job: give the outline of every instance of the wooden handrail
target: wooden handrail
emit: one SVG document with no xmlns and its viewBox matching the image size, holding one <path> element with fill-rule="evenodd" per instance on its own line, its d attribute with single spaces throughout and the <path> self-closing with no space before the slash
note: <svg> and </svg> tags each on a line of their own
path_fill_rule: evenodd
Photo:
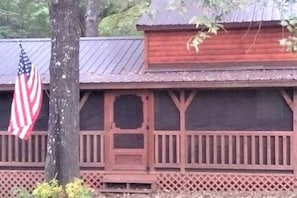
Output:
<svg viewBox="0 0 297 198">
<path fill-rule="evenodd" d="M 181 147 L 179 142 L 181 133 L 177 131 L 155 131 L 155 168 L 178 168 L 181 166 L 179 157 L 182 152 L 185 154 L 185 169 L 231 169 L 254 170 L 282 170 L 289 171 L 293 170 L 293 162 L 291 158 L 292 148 L 292 139 L 293 135 L 292 131 L 185 131 L 185 144 L 184 148 Z M 176 151 L 178 153 L 172 157 L 172 151 Z M 173 142 L 174 139 L 178 141 Z"/>
<path fill-rule="evenodd" d="M 29 140 L 22 140 L 12 135 L 5 131 L 0 131 L 0 167 L 43 167 L 45 160 L 46 156 L 47 138 L 47 131 L 37 131 L 33 132 Z M 104 131 L 80 131 L 80 167 L 104 167 Z"/>
</svg>

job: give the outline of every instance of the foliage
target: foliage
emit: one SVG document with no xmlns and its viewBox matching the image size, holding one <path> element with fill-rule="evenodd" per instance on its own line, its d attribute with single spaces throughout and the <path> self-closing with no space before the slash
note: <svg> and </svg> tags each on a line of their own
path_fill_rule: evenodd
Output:
<svg viewBox="0 0 297 198">
<path fill-rule="evenodd" d="M 33 197 L 29 192 L 27 189 L 20 187 L 22 188 L 14 188 L 12 191 L 12 193 L 15 198 L 33 198 Z"/>
<path fill-rule="evenodd" d="M 49 13 L 47 0 L 0 0 L 0 38 L 41 37 L 49 37 L 50 32 L 49 27 Z M 99 10 L 102 21 L 98 27 L 103 36 L 124 35 L 133 35 L 138 34 L 135 25 L 137 20 L 147 8 L 150 0 L 129 0 L 125 1 L 113 0 L 101 0 Z M 80 16 L 81 28 L 84 28 L 85 12 L 86 10 L 87 0 L 79 0 L 80 8 Z"/>
<path fill-rule="evenodd" d="M 227 15 L 233 11 L 237 9 L 242 9 L 250 3 L 258 3 L 263 6 L 263 8 L 268 6 L 266 0 L 257 0 L 252 1 L 244 0 L 231 0 L 227 1 L 223 0 L 193 0 L 194 3 L 190 5 L 196 7 L 199 15 L 193 16 L 188 23 L 195 24 L 198 31 L 196 35 L 190 38 L 187 44 L 188 49 L 194 48 L 197 53 L 199 51 L 199 47 L 205 40 L 213 35 L 217 35 L 219 30 L 225 30 L 223 25 L 221 24 L 223 17 Z M 273 0 L 273 6 L 280 10 L 281 15 L 284 19 L 280 22 L 282 26 L 288 29 L 291 34 L 286 38 L 280 39 L 280 45 L 284 46 L 288 51 L 293 52 L 297 52 L 297 19 L 296 15 L 297 11 L 297 6 L 292 5 L 297 2 L 296 0 Z M 168 5 L 168 9 L 173 9 L 178 11 L 182 13 L 187 12 L 187 6 L 184 0 L 170 0 Z M 259 29 L 261 26 L 259 24 Z M 289 18 L 289 20 L 285 19 Z"/>
<path fill-rule="evenodd" d="M 55 179 L 52 180 L 48 182 L 46 182 L 38 183 L 35 189 L 34 188 L 32 195 L 33 193 L 34 197 L 41 198 L 49 198 L 60 197 L 63 193 L 63 188 L 59 185 L 57 180 Z"/>
<path fill-rule="evenodd" d="M 116 1 L 116 3 L 113 2 L 115 1 L 110 0 L 108 5 L 104 5 L 110 9 L 105 11 L 108 13 L 107 16 L 103 18 L 99 24 L 99 31 L 102 36 L 108 36 L 131 35 L 136 35 L 140 33 L 136 31 L 136 23 L 138 19 L 145 11 L 148 7 L 148 5 L 149 5 L 147 0 L 140 0 L 120 1 Z"/>
<path fill-rule="evenodd" d="M 47 0 L 0 0 L 0 38 L 5 38 L 28 37 L 45 37 L 49 36 L 49 24 L 48 13 Z"/>
<path fill-rule="evenodd" d="M 75 178 L 73 182 L 66 184 L 65 189 L 63 189 L 63 187 L 59 185 L 57 180 L 56 179 L 50 180 L 52 181 L 46 182 L 38 183 L 35 188 L 31 195 L 26 189 L 22 188 L 14 188 L 13 193 L 14 197 L 19 198 L 65 198 L 63 197 L 72 198 L 89 198 L 93 197 L 93 193 L 94 193 L 91 188 L 86 187 L 81 179 Z"/>
<path fill-rule="evenodd" d="M 282 26 L 287 28 L 290 33 L 290 36 L 287 37 L 280 40 L 280 45 L 281 45 L 287 49 L 287 51 L 292 52 L 297 52 L 297 18 L 295 17 L 289 20 L 285 20 L 281 22 L 281 24 Z"/>
<path fill-rule="evenodd" d="M 89 188 L 85 187 L 82 180 L 76 178 L 74 181 L 66 185 L 65 190 L 68 198 L 88 198 L 92 196 L 92 190 Z"/>
</svg>

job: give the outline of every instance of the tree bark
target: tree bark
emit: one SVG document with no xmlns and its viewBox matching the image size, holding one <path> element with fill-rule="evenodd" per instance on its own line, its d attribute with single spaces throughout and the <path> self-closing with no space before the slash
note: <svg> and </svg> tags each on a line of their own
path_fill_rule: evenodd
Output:
<svg viewBox="0 0 297 198">
<path fill-rule="evenodd" d="M 86 7 L 85 24 L 85 36 L 88 37 L 95 37 L 99 35 L 98 27 L 99 19 L 99 0 L 88 0 L 87 9 Z"/>
<path fill-rule="evenodd" d="M 48 137 L 47 154 L 45 168 L 45 172 L 46 180 L 48 181 L 56 177 L 61 184 L 64 185 L 79 176 L 79 89 L 79 36 L 80 34 L 78 12 L 78 0 L 49 0 L 49 4 L 51 28 L 51 42 L 50 79 L 50 91 L 49 114 L 49 126 Z"/>
</svg>

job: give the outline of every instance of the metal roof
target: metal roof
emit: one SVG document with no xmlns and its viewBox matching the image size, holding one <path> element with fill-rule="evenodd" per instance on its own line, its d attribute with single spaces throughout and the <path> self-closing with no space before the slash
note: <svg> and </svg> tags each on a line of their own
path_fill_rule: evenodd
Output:
<svg viewBox="0 0 297 198">
<path fill-rule="evenodd" d="M 282 64 L 276 68 L 265 69 L 260 63 L 254 67 L 259 69 L 252 69 L 238 66 L 235 68 L 241 68 L 234 70 L 230 69 L 179 71 L 152 71 L 144 69 L 144 40 L 140 37 L 129 37 L 115 38 L 82 38 L 80 42 L 80 81 L 82 88 L 119 89 L 158 88 L 194 87 L 198 88 L 207 87 L 229 87 L 276 86 L 297 86 L 297 71 L 296 66 L 292 65 L 285 68 Z M 20 50 L 16 40 L 0 40 L 0 90 L 13 89 L 16 76 Z M 21 42 L 31 61 L 38 70 L 45 84 L 49 83 L 49 63 L 50 59 L 51 43 L 49 39 L 22 39 Z"/>
<path fill-rule="evenodd" d="M 139 73 L 144 63 L 143 53 L 144 49 L 142 37 L 107 37 L 105 38 L 81 38 L 80 43 L 80 76 L 95 76 L 115 74 L 125 75 L 131 73 Z M 49 39 L 21 39 L 22 45 L 29 57 L 32 63 L 38 70 L 43 79 L 44 84 L 49 82 L 49 67 L 51 51 L 51 43 Z M 2 39 L 0 42 L 0 84 L 13 84 L 16 77 L 20 51 L 17 40 L 8 40 Z M 84 84 L 84 79 L 80 81 Z"/>
<path fill-rule="evenodd" d="M 150 12 L 142 16 L 137 23 L 138 29 L 144 29 L 151 26 L 164 26 L 168 27 L 173 26 L 189 25 L 190 19 L 195 16 L 207 16 L 211 18 L 215 16 L 214 11 L 200 7 L 198 7 L 202 5 L 197 5 L 197 0 L 183 0 L 187 11 L 184 13 L 180 13 L 176 10 L 168 9 L 169 2 L 172 2 L 172 0 L 153 0 L 150 6 Z M 261 2 L 258 0 L 249 0 L 246 5 L 234 10 L 233 12 L 226 16 L 222 19 L 222 23 L 233 25 L 249 25 L 246 23 L 257 22 L 278 22 L 282 19 L 287 19 L 293 14 L 297 12 L 297 4 L 290 1 L 289 9 L 285 12 L 280 12 L 279 6 L 275 2 L 274 0 L 266 0 L 265 3 Z M 195 27 L 192 24 L 191 27 Z"/>
</svg>

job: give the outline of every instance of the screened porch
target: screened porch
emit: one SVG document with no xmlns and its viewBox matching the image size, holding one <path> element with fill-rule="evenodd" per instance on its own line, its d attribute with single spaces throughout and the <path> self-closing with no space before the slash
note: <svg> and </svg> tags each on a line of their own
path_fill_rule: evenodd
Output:
<svg viewBox="0 0 297 198">
<path fill-rule="evenodd" d="M 147 172 L 169 171 L 186 172 L 201 171 L 238 172 L 293 173 L 296 160 L 294 139 L 297 137 L 293 131 L 293 119 L 294 95 L 293 90 L 275 89 L 198 90 L 166 90 L 122 92 L 82 92 L 80 114 L 81 118 L 80 147 L 80 165 L 83 170 L 122 171 L 131 170 L 130 163 L 135 165 L 136 169 Z M 47 134 L 46 136 L 47 118 L 48 107 L 44 106 L 39 122 L 36 126 L 36 130 L 28 141 L 24 141 L 9 135 L 6 131 L 2 120 L 0 136 L 0 168 L 5 169 L 42 169 L 45 161 Z M 1 102 L 9 101 L 10 96 L 1 94 Z"/>
</svg>

